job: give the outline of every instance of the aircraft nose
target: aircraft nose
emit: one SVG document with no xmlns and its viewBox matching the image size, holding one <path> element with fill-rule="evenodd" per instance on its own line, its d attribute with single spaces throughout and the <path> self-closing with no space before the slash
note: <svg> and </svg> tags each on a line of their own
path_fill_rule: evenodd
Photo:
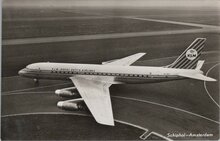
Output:
<svg viewBox="0 0 220 141">
<path fill-rule="evenodd" d="M 24 74 L 25 74 L 25 70 L 23 69 L 18 72 L 18 73 L 20 76 Z"/>
</svg>

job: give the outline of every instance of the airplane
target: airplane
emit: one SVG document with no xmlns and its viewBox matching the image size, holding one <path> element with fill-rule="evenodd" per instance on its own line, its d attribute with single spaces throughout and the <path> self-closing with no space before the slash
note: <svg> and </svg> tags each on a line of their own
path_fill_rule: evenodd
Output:
<svg viewBox="0 0 220 141">
<path fill-rule="evenodd" d="M 138 53 L 124 58 L 108 61 L 101 64 L 85 64 L 63 63 L 57 63 L 45 62 L 35 63 L 28 65 L 17 73 L 21 76 L 31 78 L 38 82 L 38 79 L 53 79 L 70 80 L 74 83 L 75 87 L 71 87 L 57 90 L 54 93 L 62 97 L 68 97 L 72 99 L 64 101 L 59 101 L 57 104 L 58 107 L 67 110 L 79 110 L 83 109 L 82 102 L 86 105 L 96 121 L 97 122 L 104 125 L 115 126 L 114 121 L 111 102 L 109 88 L 113 84 L 132 84 L 160 82 L 185 79 L 187 78 L 205 81 L 216 81 L 216 79 L 211 78 L 204 75 L 201 69 L 204 63 L 204 60 L 199 60 L 206 38 L 196 38 L 189 46 L 174 62 L 169 65 L 159 67 L 147 66 L 129 66 L 132 64 L 144 55 L 146 53 Z M 77 95 L 82 97 L 80 98 L 72 98 Z"/>
</svg>

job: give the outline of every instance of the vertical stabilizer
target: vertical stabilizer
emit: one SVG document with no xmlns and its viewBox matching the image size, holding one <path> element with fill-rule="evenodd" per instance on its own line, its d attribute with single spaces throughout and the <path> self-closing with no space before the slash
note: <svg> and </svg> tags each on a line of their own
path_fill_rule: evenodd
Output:
<svg viewBox="0 0 220 141">
<path fill-rule="evenodd" d="M 206 40 L 206 38 L 196 38 L 184 52 L 171 64 L 165 67 L 171 68 L 188 69 L 195 69 L 197 65 L 197 63 L 199 59 Z"/>
</svg>

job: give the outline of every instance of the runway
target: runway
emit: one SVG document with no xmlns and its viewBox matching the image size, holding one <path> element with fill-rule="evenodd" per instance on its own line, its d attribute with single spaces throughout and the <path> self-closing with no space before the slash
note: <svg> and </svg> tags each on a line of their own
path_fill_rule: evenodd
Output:
<svg viewBox="0 0 220 141">
<path fill-rule="evenodd" d="M 116 96 L 112 96 L 112 98 L 116 98 L 125 100 L 129 100 L 137 102 L 141 102 L 150 104 L 159 106 L 164 107 L 169 109 L 173 109 L 177 111 L 182 112 L 193 115 L 194 116 L 205 119 L 212 122 L 216 123 L 220 125 L 220 122 L 203 116 L 189 111 L 174 107 L 171 106 L 158 103 L 144 100 L 132 98 L 126 97 Z M 50 94 L 55 92 L 53 91 L 48 91 L 32 92 L 24 92 L 22 91 L 24 90 L 20 90 L 23 92 L 14 92 L 9 94 L 3 94 L 3 96 L 21 95 L 30 94 L 28 95 L 33 94 Z M 14 116 L 23 115 L 25 114 L 11 114 L 2 116 L 3 117 Z M 142 129 L 147 130 L 146 128 L 141 127 L 137 126 L 137 127 Z M 122 122 L 122 121 L 115 119 L 115 121 L 117 121 Z M 45 113 L 45 114 L 49 113 L 49 111 Z M 31 113 L 25 113 L 28 114 L 33 114 Z M 214 101 L 212 102 L 215 102 L 212 98 L 210 98 Z M 79 114 L 82 116 L 83 116 L 83 114 Z M 40 114 L 42 113 L 38 113 L 36 114 Z M 125 123 L 128 124 L 130 123 Z M 217 106 L 219 106 L 218 104 Z M 52 114 L 54 114 L 53 112 Z M 65 114 L 64 112 L 63 114 Z M 135 126 L 134 124 L 133 126 Z"/>
<path fill-rule="evenodd" d="M 62 20 L 66 20 L 81 19 L 101 19 L 110 18 L 113 16 L 84 16 L 80 17 L 81 16 L 77 17 L 43 17 L 27 18 L 23 18 L 7 19 L 3 19 L 3 22 L 14 22 L 23 21 L 21 22 L 26 21 L 24 22 L 33 21 L 47 21 Z"/>
<path fill-rule="evenodd" d="M 206 32 L 219 33 L 220 31 L 220 27 L 218 26 L 201 24 L 182 22 L 172 21 L 168 20 L 164 20 L 145 18 L 137 17 L 131 16 L 133 17 L 128 17 L 114 16 L 116 17 L 119 18 L 131 19 L 145 21 L 157 22 L 164 23 L 180 25 L 195 27 L 198 27 L 202 29 L 197 29 L 177 30 L 160 31 L 136 32 L 122 33 L 102 34 L 90 35 L 70 36 L 65 36 L 51 37 L 35 38 L 15 39 L 7 39 L 3 40 L 2 44 L 5 45 L 12 45 L 27 44 L 31 44 L 57 42 L 79 41 L 87 40 L 108 39 L 123 38 L 148 36 L 169 35 L 193 33 L 208 33 Z M 53 17 L 49 18 L 38 18 L 20 19 L 14 21 L 26 21 L 26 20 L 30 21 L 51 20 L 67 20 L 76 19 L 73 17 Z M 100 18 L 98 19 L 109 18 L 115 18 L 112 16 L 98 16 L 92 17 L 94 16 L 91 16 L 87 17 L 83 17 L 79 19 L 83 19 L 87 18 L 89 19 L 93 19 Z"/>
<path fill-rule="evenodd" d="M 141 32 L 123 33 L 105 34 L 88 35 L 72 36 L 53 37 L 34 38 L 18 39 L 11 39 L 3 40 L 2 43 L 4 45 L 19 45 L 30 44 L 49 43 L 63 42 L 78 41 L 90 40 L 107 39 L 113 39 L 124 38 L 137 37 L 141 37 L 165 35 L 185 34 L 194 33 L 203 33 L 212 32 L 212 31 L 205 29 L 192 29 L 188 30 L 180 30 L 162 31 L 145 32 Z"/>
<path fill-rule="evenodd" d="M 208 95 L 213 102 L 220 108 L 220 106 L 217 101 L 216 103 L 216 100 L 214 100 L 209 91 L 207 88 L 206 81 L 204 81 L 204 87 Z M 207 71 L 206 75 L 207 77 L 210 72 L 211 71 L 216 67 L 218 67 L 220 64 L 220 63 L 218 63 L 213 66 Z"/>
<path fill-rule="evenodd" d="M 170 131 L 166 128 L 162 129 L 160 125 L 172 127 L 172 124 L 174 129 L 180 132 L 183 132 L 190 129 L 189 124 L 176 128 L 176 124 L 182 120 L 191 122 L 193 127 L 196 124 L 203 126 L 207 126 L 207 133 L 211 129 L 209 128 L 216 129 L 219 125 L 218 117 L 214 118 L 209 115 L 204 114 L 204 110 L 198 113 L 196 109 L 193 110 L 190 105 L 187 109 L 186 105 L 195 100 L 195 98 L 190 98 L 191 100 L 186 100 L 184 104 L 180 105 L 185 105 L 184 108 L 182 106 L 178 106 L 182 98 L 180 98 L 178 103 L 173 103 L 170 97 L 168 92 L 161 95 L 155 94 L 162 91 L 155 90 L 159 87 L 164 91 L 166 88 L 166 86 L 173 85 L 177 83 L 177 89 L 175 90 L 181 92 L 180 87 L 184 88 L 186 84 L 184 79 L 184 81 L 171 82 L 162 84 L 156 84 L 152 85 L 150 84 L 142 85 L 138 88 L 137 86 L 127 85 L 129 86 L 123 85 L 114 86 L 110 89 L 112 96 L 113 109 L 116 121 L 120 121 L 125 122 L 129 124 L 142 127 L 145 129 L 149 130 L 148 134 L 155 132 L 162 136 L 166 137 L 166 133 Z M 3 94 L 3 107 L 7 105 L 15 105 L 12 107 L 18 107 L 15 109 L 11 109 L 3 110 L 3 117 L 7 118 L 8 116 L 25 115 L 31 113 L 39 115 L 43 113 L 44 114 L 56 114 L 52 112 L 54 112 L 71 114 L 72 112 L 67 111 L 65 112 L 57 108 L 56 107 L 56 102 L 60 100 L 54 93 L 56 89 L 64 87 L 68 87 L 72 84 L 68 82 L 66 83 L 60 83 L 52 85 L 44 86 L 5 92 Z M 201 97 L 205 96 L 205 90 L 198 91 L 198 88 L 197 91 L 190 92 L 188 96 L 196 95 L 200 97 L 198 106 L 201 107 L 200 103 Z M 204 85 L 196 81 L 189 80 L 190 83 L 198 83 L 191 86 L 199 87 Z M 175 124 L 168 122 L 164 119 L 170 119 L 171 117 L 174 118 Z M 136 137 L 139 138 L 145 131 L 142 130 Z M 211 63 L 207 62 L 207 65 L 213 66 L 217 63 Z M 209 111 L 215 107 L 215 105 L 210 103 L 212 105 L 209 110 Z M 161 119 L 158 119 L 159 115 L 166 116 Z M 140 63 L 148 63 L 148 60 L 139 62 Z M 163 122 L 155 126 L 155 122 L 159 122 Z M 134 120 L 138 114 L 139 120 Z M 140 90 L 147 90 L 147 94 L 143 91 L 141 92 Z M 185 95 L 184 92 L 181 94 L 177 97 Z M 206 53 L 206 56 L 210 56 L 210 53 Z M 138 94 L 133 94 L 135 91 L 138 91 Z M 169 59 L 173 59 L 175 57 L 169 57 Z M 14 79 L 9 79 L 8 83 Z M 208 100 L 204 97 L 207 102 L 212 100 Z M 30 84 L 31 80 L 27 79 Z M 34 110 L 33 110 L 32 106 L 35 106 Z M 161 59 L 156 60 L 161 62 Z M 212 56 L 216 54 L 215 51 Z M 168 59 L 165 57 L 164 61 Z M 173 94 L 176 93 L 174 89 Z M 42 83 L 46 83 L 43 80 Z M 160 99 L 157 99 L 159 95 Z M 149 111 L 146 113 L 143 111 Z M 178 116 L 181 115 L 181 118 Z M 19 81 L 19 77 L 17 81 Z M 193 130 L 190 132 L 194 132 Z M 117 90 L 122 89 L 119 91 Z M 167 98 L 163 97 L 166 96 Z M 42 99 L 40 98 L 45 97 Z M 36 100 L 39 99 L 40 101 Z M 30 107 L 28 106 L 33 105 Z M 137 107 L 139 108 L 132 108 Z"/>
<path fill-rule="evenodd" d="M 127 17 L 131 19 L 141 20 L 148 21 L 159 22 L 172 24 L 176 24 L 183 25 L 192 26 L 204 28 L 208 28 L 213 30 L 213 32 L 216 31 L 214 32 L 219 32 L 220 28 L 220 26 L 208 25 L 202 24 L 192 23 L 182 22 L 167 20 L 153 19 L 148 18 L 134 17 Z"/>
</svg>

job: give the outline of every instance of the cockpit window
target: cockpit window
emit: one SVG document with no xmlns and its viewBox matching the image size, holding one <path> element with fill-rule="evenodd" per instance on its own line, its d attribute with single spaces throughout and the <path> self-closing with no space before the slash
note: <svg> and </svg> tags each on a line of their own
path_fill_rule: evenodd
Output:
<svg viewBox="0 0 220 141">
<path fill-rule="evenodd" d="M 26 68 L 29 69 L 31 68 L 30 65 L 27 65 Z"/>
<path fill-rule="evenodd" d="M 38 69 L 39 67 L 38 66 L 34 64 L 29 64 L 31 65 L 27 65 L 26 68 L 29 69 Z"/>
</svg>

